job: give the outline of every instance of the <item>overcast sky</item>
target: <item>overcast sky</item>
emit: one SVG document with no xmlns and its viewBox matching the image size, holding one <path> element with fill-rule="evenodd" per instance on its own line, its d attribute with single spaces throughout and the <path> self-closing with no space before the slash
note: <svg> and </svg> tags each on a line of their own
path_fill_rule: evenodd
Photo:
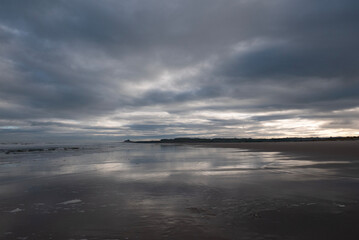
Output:
<svg viewBox="0 0 359 240">
<path fill-rule="evenodd" d="M 263 137 L 359 135 L 359 0 L 213 0 L 113 0 L 32 1 L 2 0 L 0 6 L 0 141 L 32 141 L 46 139 L 91 139 L 96 140 L 151 139 L 181 137 Z"/>
</svg>

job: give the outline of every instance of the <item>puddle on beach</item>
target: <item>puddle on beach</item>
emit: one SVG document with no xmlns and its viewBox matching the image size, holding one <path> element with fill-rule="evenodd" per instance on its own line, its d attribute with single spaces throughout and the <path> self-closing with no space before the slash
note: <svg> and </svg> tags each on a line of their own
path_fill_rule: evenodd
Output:
<svg viewBox="0 0 359 240">
<path fill-rule="evenodd" d="M 351 169 L 352 161 L 324 161 L 272 152 L 253 152 L 239 149 L 147 144 L 118 144 L 86 147 L 66 148 L 51 148 L 51 151 L 19 151 L 12 148 L 12 152 L 0 151 L 0 239 L 200 239 L 351 239 L 352 234 L 359 233 L 355 226 L 359 219 L 359 183 L 354 174 L 348 175 L 342 169 Z"/>
</svg>

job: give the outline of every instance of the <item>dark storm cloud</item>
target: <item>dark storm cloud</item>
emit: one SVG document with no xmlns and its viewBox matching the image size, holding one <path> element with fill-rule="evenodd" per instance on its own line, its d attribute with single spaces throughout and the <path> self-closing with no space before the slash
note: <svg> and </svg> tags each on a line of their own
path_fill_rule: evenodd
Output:
<svg viewBox="0 0 359 240">
<path fill-rule="evenodd" d="M 300 46 L 304 43 L 285 44 L 277 46 L 268 46 L 261 49 L 256 49 L 252 51 L 233 58 L 226 64 L 222 70 L 224 74 L 230 77 L 244 77 L 253 78 L 257 77 L 264 78 L 272 77 L 295 76 L 308 77 L 306 76 L 330 78 L 337 77 L 347 78 L 356 77 L 359 72 L 359 57 L 351 51 L 355 50 L 349 46 L 329 46 L 323 47 L 323 42 L 320 42 L 315 45 L 315 38 L 311 44 L 309 41 L 308 46 Z M 329 38 L 325 41 L 331 41 Z"/>
<path fill-rule="evenodd" d="M 37 131 L 45 135 L 54 132 L 81 134 L 105 133 L 123 136 L 147 136 L 164 135 L 160 128 L 165 128 L 167 135 L 174 135 L 207 134 L 227 135 L 237 126 L 239 130 L 233 134 L 269 135 L 263 122 L 268 121 L 299 119 L 325 121 L 321 126 L 327 129 L 347 125 L 354 131 L 358 130 L 354 116 L 345 115 L 348 109 L 357 112 L 359 97 L 359 14 L 359 2 L 352 0 L 336 1 L 276 0 L 172 1 L 151 0 L 147 1 L 12 1 L 1 1 L 0 10 L 0 125 L 4 127 L 1 132 Z M 231 119 L 230 114 L 244 113 L 237 119 Z M 10 129 L 15 125 L 20 129 Z M 211 114 L 217 117 L 215 122 Z"/>
</svg>

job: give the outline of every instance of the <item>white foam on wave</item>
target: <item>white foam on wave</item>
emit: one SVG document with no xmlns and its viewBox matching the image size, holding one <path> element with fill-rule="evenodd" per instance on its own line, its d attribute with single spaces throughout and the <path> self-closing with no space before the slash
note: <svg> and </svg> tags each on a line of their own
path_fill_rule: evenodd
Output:
<svg viewBox="0 0 359 240">
<path fill-rule="evenodd" d="M 17 208 L 15 209 L 14 209 L 8 212 L 13 213 L 17 213 L 25 210 L 18 208 Z"/>
<path fill-rule="evenodd" d="M 74 204 L 82 202 L 82 200 L 78 199 L 72 199 L 74 200 L 70 200 L 63 202 L 57 204 L 67 205 L 70 204 Z"/>
</svg>

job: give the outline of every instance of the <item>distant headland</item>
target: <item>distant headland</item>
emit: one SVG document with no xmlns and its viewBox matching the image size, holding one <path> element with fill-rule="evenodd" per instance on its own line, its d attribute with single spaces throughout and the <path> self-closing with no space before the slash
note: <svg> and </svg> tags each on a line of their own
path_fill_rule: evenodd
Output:
<svg viewBox="0 0 359 240">
<path fill-rule="evenodd" d="M 299 137 L 277 138 L 183 138 L 163 139 L 159 140 L 137 141 L 132 141 L 128 139 L 123 142 L 136 143 L 237 143 L 260 142 L 298 142 L 321 141 L 342 141 L 355 140 L 359 140 L 359 136 L 351 136 L 349 137 L 303 137 L 305 138 Z"/>
</svg>

